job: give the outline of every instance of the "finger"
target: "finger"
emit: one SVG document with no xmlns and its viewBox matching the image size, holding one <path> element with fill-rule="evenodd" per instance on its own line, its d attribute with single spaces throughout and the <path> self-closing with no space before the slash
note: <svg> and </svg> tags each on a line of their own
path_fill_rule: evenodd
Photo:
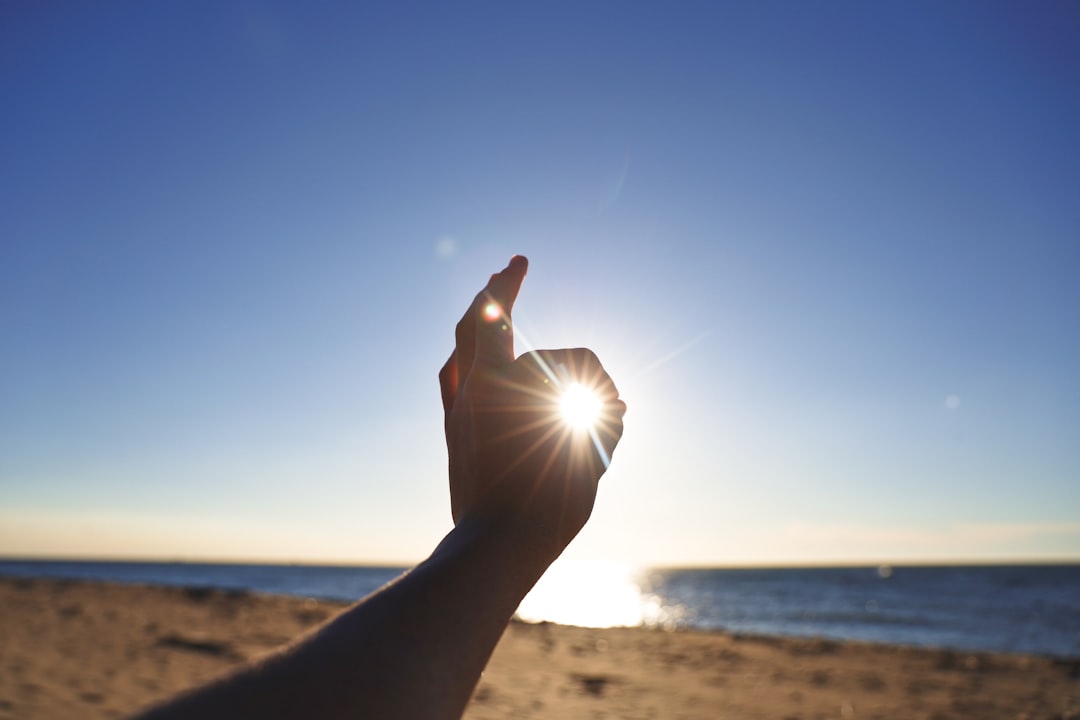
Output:
<svg viewBox="0 0 1080 720">
<path fill-rule="evenodd" d="M 439 373 L 439 379 L 443 405 L 445 415 L 449 415 L 455 401 L 458 387 L 458 364 L 455 350 L 450 356 L 442 368 Z"/>
<path fill-rule="evenodd" d="M 524 256 L 515 255 L 504 270 L 494 276 L 488 286 L 477 298 L 482 303 L 475 311 L 476 342 L 473 363 L 493 366 L 513 362 L 514 358 L 511 312 L 522 283 L 527 272 L 528 262 Z"/>
<path fill-rule="evenodd" d="M 621 438 L 624 430 L 623 420 L 626 410 L 626 404 L 619 399 L 605 407 L 599 418 L 593 435 L 603 448 L 608 463 L 610 463 L 613 453 Z"/>
<path fill-rule="evenodd" d="M 603 402 L 607 404 L 618 400 L 618 390 L 595 354 L 587 348 L 568 348 L 570 349 L 544 350 L 536 353 L 538 363 L 543 367 L 546 374 L 556 380 L 556 387 L 562 387 L 574 383 L 579 383 L 594 393 Z"/>
<path fill-rule="evenodd" d="M 476 326 L 475 313 L 478 302 L 475 298 L 455 327 L 455 349 L 453 355 L 456 367 L 455 379 L 456 391 L 460 392 L 471 370 L 475 349 Z"/>
<path fill-rule="evenodd" d="M 618 401 L 619 395 L 618 390 L 595 354 L 587 348 L 576 348 L 569 351 L 570 363 L 577 375 L 576 380 L 592 390 L 605 405 Z"/>
<path fill-rule="evenodd" d="M 585 348 L 572 349 L 548 350 L 530 354 L 535 360 L 538 369 L 551 383 L 553 392 L 558 396 L 562 390 L 574 383 L 580 384 L 594 394 L 601 403 L 601 408 L 590 434 L 601 446 L 608 461 L 623 432 L 623 420 L 627 405 L 620 399 L 618 389 L 593 352 Z"/>
<path fill-rule="evenodd" d="M 581 384 L 601 402 L 601 415 L 620 422 L 626 411 L 626 404 L 620 399 L 618 389 L 593 352 L 584 348 L 568 349 L 531 351 L 517 360 L 515 374 L 509 379 L 519 381 L 524 386 L 537 388 L 536 395 L 539 401 L 557 404 L 563 392 L 572 384 Z"/>
<path fill-rule="evenodd" d="M 498 274 L 493 274 L 484 289 L 477 294 L 455 328 L 455 351 L 457 370 L 457 391 L 461 390 L 471 370 L 475 354 L 476 338 L 476 319 L 477 313 L 482 311 L 483 305 L 487 290 L 495 281 Z"/>
<path fill-rule="evenodd" d="M 595 354 L 586 347 L 561 351 L 561 360 L 568 374 L 564 382 L 575 382 L 579 383 L 595 394 L 602 404 L 602 408 L 598 421 L 612 429 L 616 442 L 622 431 L 622 419 L 626 411 L 626 404 L 619 398 L 619 391 Z"/>
<path fill-rule="evenodd" d="M 495 320 L 501 320 L 502 306 L 494 301 L 493 290 L 500 291 L 507 281 L 502 277 L 523 260 L 527 268 L 527 262 L 522 256 L 515 256 L 504 270 L 492 275 L 484 289 L 477 294 L 456 327 L 455 336 L 457 363 L 457 384 L 460 391 L 471 372 L 476 353 L 477 339 L 477 326 L 486 308 L 490 305 L 498 309 L 491 312 Z M 522 280 L 518 279 L 516 283 L 519 289 Z M 511 332 L 511 354 L 512 352 L 512 329 Z M 513 298 L 509 301 L 512 307 Z M 506 323 L 509 328 L 508 318 Z"/>
</svg>

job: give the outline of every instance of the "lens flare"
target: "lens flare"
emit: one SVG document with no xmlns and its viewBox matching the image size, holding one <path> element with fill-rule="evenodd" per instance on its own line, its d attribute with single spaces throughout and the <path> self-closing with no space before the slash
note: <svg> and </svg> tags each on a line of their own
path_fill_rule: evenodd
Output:
<svg viewBox="0 0 1080 720">
<path fill-rule="evenodd" d="M 493 302 L 488 304 L 484 307 L 482 312 L 484 319 L 490 322 L 493 322 L 501 317 L 502 313 L 501 307 L 496 303 Z"/>
<path fill-rule="evenodd" d="M 595 393 L 578 382 L 573 382 L 566 387 L 560 402 L 560 412 L 564 420 L 576 430 L 587 430 L 593 427 L 599 417 L 602 407 L 602 403 Z"/>
</svg>

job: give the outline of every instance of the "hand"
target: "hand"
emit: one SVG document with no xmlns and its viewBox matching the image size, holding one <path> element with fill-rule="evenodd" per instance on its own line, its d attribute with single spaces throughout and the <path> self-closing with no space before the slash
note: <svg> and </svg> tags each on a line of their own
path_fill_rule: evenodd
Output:
<svg viewBox="0 0 1080 720">
<path fill-rule="evenodd" d="M 452 514 L 456 525 L 471 518 L 515 526 L 557 556 L 584 525 L 592 510 L 599 478 L 605 471 L 623 430 L 622 419 L 626 406 L 593 352 L 582 348 L 530 352 L 514 360 L 511 311 L 527 269 L 527 259 L 516 255 L 505 269 L 492 276 L 487 286 L 479 293 L 456 327 L 456 347 L 440 373 L 449 461 Z M 558 412 L 563 389 L 575 381 L 594 391 L 602 404 L 597 422 L 591 430 L 574 429 Z"/>
</svg>

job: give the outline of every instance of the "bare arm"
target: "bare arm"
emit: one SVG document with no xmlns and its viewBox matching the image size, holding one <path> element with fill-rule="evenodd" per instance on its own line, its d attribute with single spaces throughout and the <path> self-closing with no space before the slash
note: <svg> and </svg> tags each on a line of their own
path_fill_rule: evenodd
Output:
<svg viewBox="0 0 1080 720">
<path fill-rule="evenodd" d="M 526 270 L 525 258 L 515 258 L 477 297 L 456 328 L 456 349 L 440 374 L 446 422 L 454 528 L 426 561 L 288 648 L 227 678 L 189 693 L 142 716 L 144 720 L 183 718 L 459 718 L 504 628 L 524 596 L 585 523 L 591 511 L 597 483 L 622 432 L 623 403 L 595 357 L 587 350 L 544 351 L 514 359 L 510 312 Z M 605 415 L 594 434 L 573 431 L 558 420 L 555 408 L 562 379 L 571 374 L 593 387 L 604 400 Z"/>
</svg>

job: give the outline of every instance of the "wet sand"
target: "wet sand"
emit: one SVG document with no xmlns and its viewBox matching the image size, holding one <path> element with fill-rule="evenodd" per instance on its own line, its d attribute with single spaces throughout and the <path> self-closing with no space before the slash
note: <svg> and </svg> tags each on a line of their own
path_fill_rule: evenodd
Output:
<svg viewBox="0 0 1080 720">
<path fill-rule="evenodd" d="M 967 718 L 1047 720 L 1080 719 L 1080 662 L 1016 655 L 961 652 L 827 641 L 734 636 L 725 634 L 641 629 L 592 629 L 512 623 L 475 692 L 465 718 L 656 719 L 775 718 L 783 720 L 829 718 Z M 340 611 L 342 604 L 237 592 L 65 581 L 0 578 L 0 719 L 120 718 L 161 698 L 228 671 L 233 666 L 266 653 Z"/>
</svg>

